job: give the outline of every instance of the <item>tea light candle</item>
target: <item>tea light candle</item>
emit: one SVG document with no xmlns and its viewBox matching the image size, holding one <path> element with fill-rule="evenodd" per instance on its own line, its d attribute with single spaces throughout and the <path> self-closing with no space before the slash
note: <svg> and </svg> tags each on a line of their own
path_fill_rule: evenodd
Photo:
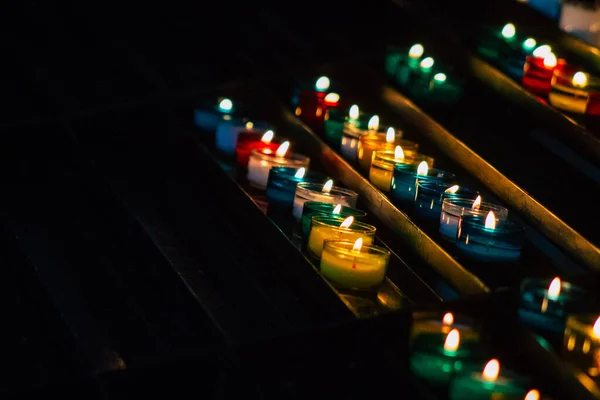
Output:
<svg viewBox="0 0 600 400">
<path fill-rule="evenodd" d="M 416 214 L 420 217 L 428 219 L 439 219 L 441 214 L 442 205 L 443 199 L 471 198 L 475 199 L 478 193 L 468 188 L 457 185 L 450 184 L 452 183 L 417 181 L 417 192 L 415 204 Z"/>
<path fill-rule="evenodd" d="M 385 66 L 387 74 L 399 84 L 403 86 L 411 79 L 411 72 L 415 72 L 418 69 L 424 53 L 424 47 L 420 44 L 417 43 L 412 46 L 406 52 L 406 49 L 394 49 L 387 52 L 385 59 Z"/>
<path fill-rule="evenodd" d="M 391 126 L 386 133 L 371 133 L 360 137 L 358 145 L 358 153 L 357 151 L 359 165 L 366 171 L 369 171 L 373 156 L 373 151 L 394 151 L 396 146 L 400 145 L 406 158 L 411 158 L 418 150 L 418 144 L 411 141 L 401 139 L 403 133 L 395 131 Z"/>
<path fill-rule="evenodd" d="M 330 180 L 324 185 L 307 182 L 298 183 L 293 204 L 293 214 L 296 220 L 300 220 L 302 216 L 303 208 L 305 202 L 309 201 L 324 202 L 334 204 L 339 204 L 355 208 L 358 194 L 350 190 L 339 187 L 333 186 L 333 181 Z"/>
<path fill-rule="evenodd" d="M 428 167 L 427 161 L 421 161 L 418 166 L 411 164 L 395 164 L 391 182 L 391 196 L 393 201 L 398 204 L 412 204 L 415 200 L 417 179 L 428 182 L 453 182 L 455 179 L 455 175 L 449 172 Z"/>
<path fill-rule="evenodd" d="M 504 207 L 494 204 L 486 202 L 482 202 L 481 196 L 477 196 L 475 200 L 467 198 L 454 198 L 450 197 L 443 199 L 442 204 L 440 218 L 440 226 L 439 231 L 445 238 L 451 241 L 455 241 L 458 236 L 458 229 L 462 216 L 467 215 L 487 216 L 489 211 L 493 211 L 497 220 L 502 221 L 507 219 L 508 215 L 508 210 Z"/>
<path fill-rule="evenodd" d="M 274 139 L 274 132 L 270 130 L 262 134 L 258 132 L 248 131 L 239 133 L 237 143 L 235 148 L 236 162 L 237 166 L 241 169 L 246 169 L 248 166 L 251 150 L 267 150 L 272 153 L 278 149 L 281 143 L 275 142 Z"/>
<path fill-rule="evenodd" d="M 329 239 L 355 242 L 357 238 L 362 238 L 364 245 L 371 245 L 374 239 L 376 230 L 374 226 L 360 222 L 355 221 L 354 217 L 350 216 L 345 219 L 332 217 L 318 216 L 312 216 L 311 227 L 308 238 L 307 247 L 311 255 L 317 258 L 321 258 L 323 249 L 324 241 Z"/>
<path fill-rule="evenodd" d="M 596 383 L 600 383 L 600 317 L 596 314 L 594 315 L 583 315 L 571 316 L 567 318 L 564 339 L 564 358 L 573 365 L 590 376 Z"/>
<path fill-rule="evenodd" d="M 600 79 L 582 71 L 578 71 L 572 68 L 566 68 L 561 71 L 555 71 L 551 84 L 551 90 L 548 96 L 550 103 L 555 107 L 561 110 L 577 114 L 600 115 Z"/>
<path fill-rule="evenodd" d="M 273 154 L 270 149 L 265 149 L 259 150 L 255 149 L 251 151 L 248 166 L 248 172 L 247 177 L 250 184 L 259 189 L 265 189 L 268 181 L 268 176 L 270 168 L 274 166 L 284 166 L 300 168 L 302 167 L 307 168 L 311 159 L 307 157 L 296 153 L 289 154 L 287 153 L 290 143 L 285 141 Z"/>
<path fill-rule="evenodd" d="M 465 256 L 474 260 L 485 262 L 511 262 L 519 259 L 525 236 L 525 230 L 523 226 L 514 223 L 507 220 L 501 221 L 497 220 L 493 211 L 489 211 L 486 217 L 475 215 L 468 215 L 462 216 L 459 227 L 458 239 L 456 243 L 457 247 Z"/>
<path fill-rule="evenodd" d="M 332 92 L 328 92 L 332 83 L 329 78 L 325 76 L 321 76 L 316 81 L 313 88 L 309 89 L 301 90 L 299 95 L 292 101 L 295 106 L 295 114 L 306 123 L 315 128 L 321 129 L 327 111 L 330 108 L 339 106 L 340 96 L 336 93 Z"/>
<path fill-rule="evenodd" d="M 292 210 L 296 187 L 299 182 L 311 182 L 323 184 L 329 179 L 325 176 L 317 172 L 307 172 L 306 168 L 282 167 L 272 167 L 270 170 L 266 190 L 266 196 L 269 209 Z"/>
<path fill-rule="evenodd" d="M 390 251 L 383 247 L 372 245 L 363 245 L 363 239 L 359 237 L 355 242 L 347 241 L 329 240 L 325 240 L 323 247 L 320 264 L 320 268 L 321 274 L 325 277 L 335 286 L 346 289 L 365 290 L 370 290 L 375 288 L 381 284 L 385 278 L 386 271 L 390 256 Z"/>
<path fill-rule="evenodd" d="M 308 238 L 311 226 L 311 221 L 313 216 L 324 216 L 342 218 L 346 218 L 352 215 L 356 221 L 363 221 L 368 213 L 361 210 L 339 204 L 334 204 L 321 202 L 308 201 L 304 203 L 301 221 L 303 237 Z"/>
<path fill-rule="evenodd" d="M 214 131 L 219 123 L 222 121 L 233 121 L 234 105 L 231 99 L 227 98 L 220 98 L 216 106 L 212 106 L 200 108 L 194 110 L 194 120 L 196 125 L 207 131 Z"/>
<path fill-rule="evenodd" d="M 349 110 L 346 116 L 337 108 L 333 108 L 328 110 L 325 116 L 324 126 L 325 142 L 337 149 L 342 141 L 343 131 L 350 128 L 362 130 L 367 129 L 369 119 L 362 113 L 357 105 L 352 105 Z"/>
<path fill-rule="evenodd" d="M 343 132 L 341 146 L 341 154 L 343 158 L 351 162 L 355 162 L 357 158 L 359 138 L 370 133 L 376 133 L 379 128 L 379 116 L 375 115 L 369 119 L 367 126 L 367 130 L 361 129 L 351 125 L 345 126 Z"/>
<path fill-rule="evenodd" d="M 456 379 L 451 382 L 449 393 L 449 400 L 486 400 L 495 399 L 510 400 L 508 399 L 523 400 L 527 392 L 527 380 L 509 371 L 507 371 L 500 375 L 500 362 L 496 359 L 492 359 L 486 364 L 481 373 L 476 373 L 459 375 Z"/>
<path fill-rule="evenodd" d="M 373 151 L 371 166 L 369 172 L 369 180 L 379 189 L 389 193 L 394 166 L 397 164 L 408 164 L 417 165 L 424 161 L 426 162 L 429 168 L 433 167 L 434 158 L 417 153 L 411 153 L 410 157 L 406 156 L 401 146 L 397 145 L 393 151 L 385 150 Z"/>
<path fill-rule="evenodd" d="M 519 315 L 521 320 L 527 325 L 540 331 L 558 333 L 564 332 L 566 319 L 571 314 L 582 314 L 587 312 L 593 303 L 590 298 L 590 293 L 588 293 L 581 288 L 567 282 L 562 281 L 558 276 L 551 280 L 547 279 L 529 278 L 524 280 L 521 286 L 520 297 Z"/>
<path fill-rule="evenodd" d="M 249 121 L 244 124 L 234 120 L 225 121 L 225 120 L 219 123 L 216 130 L 216 141 L 215 143 L 217 150 L 226 155 L 234 155 L 236 148 L 236 146 L 240 132 L 248 132 L 263 136 L 267 129 L 267 124 L 263 123 L 254 123 Z"/>
<path fill-rule="evenodd" d="M 563 70 L 567 65 L 565 60 L 557 58 L 555 54 L 551 52 L 551 47 L 547 45 L 542 45 L 535 49 L 532 55 L 526 57 L 522 82 L 523 86 L 532 93 L 540 95 L 547 95 L 551 89 L 551 83 L 555 70 Z"/>
</svg>

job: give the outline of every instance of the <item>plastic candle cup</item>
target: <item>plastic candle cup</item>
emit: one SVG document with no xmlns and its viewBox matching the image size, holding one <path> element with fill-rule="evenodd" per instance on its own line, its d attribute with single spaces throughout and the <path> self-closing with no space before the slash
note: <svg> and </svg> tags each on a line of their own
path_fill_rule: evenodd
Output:
<svg viewBox="0 0 600 400">
<path fill-rule="evenodd" d="M 581 315 L 568 317 L 564 336 L 564 346 L 563 353 L 565 360 L 590 376 L 596 383 L 600 383 L 600 317 L 596 314 L 591 315 Z"/>
<path fill-rule="evenodd" d="M 476 372 L 461 374 L 450 383 L 449 400 L 487 400 L 492 399 L 513 400 L 521 400 L 525 398 L 527 391 L 528 380 L 510 371 L 503 371 L 500 375 L 500 363 L 495 359 L 491 359 L 485 366 L 482 372 Z"/>
<path fill-rule="evenodd" d="M 367 129 L 369 118 L 361 112 L 357 105 L 352 105 L 345 116 L 340 109 L 335 108 L 328 110 L 325 116 L 324 127 L 325 140 L 328 144 L 337 148 L 341 143 L 344 130 L 348 128 L 355 128 L 361 130 Z"/>
<path fill-rule="evenodd" d="M 475 199 L 478 193 L 468 188 L 457 185 L 452 185 L 451 183 L 437 182 L 417 181 L 417 193 L 415 203 L 416 214 L 420 217 L 427 219 L 440 219 L 442 204 L 444 199 L 471 198 Z"/>
<path fill-rule="evenodd" d="M 231 121 L 234 117 L 235 108 L 233 102 L 228 98 L 220 98 L 217 104 L 198 108 L 194 110 L 194 123 L 204 130 L 209 131 L 214 131 L 219 123 L 222 121 Z"/>
<path fill-rule="evenodd" d="M 302 216 L 304 203 L 308 201 L 323 202 L 330 203 L 335 205 L 340 204 L 344 206 L 355 207 L 358 196 L 358 194 L 350 190 L 339 187 L 333 186 L 333 181 L 328 181 L 325 185 L 307 182 L 298 183 L 293 203 L 293 216 L 298 220 L 300 220 Z"/>
<path fill-rule="evenodd" d="M 427 162 L 423 161 L 418 165 L 410 164 L 395 164 L 391 182 L 390 189 L 392 200 L 396 203 L 402 205 L 412 204 L 415 200 L 416 196 L 416 189 L 417 179 L 426 182 L 437 182 L 441 183 L 445 182 L 450 183 L 455 180 L 455 175 L 449 172 L 428 167 Z"/>
<path fill-rule="evenodd" d="M 386 248 L 374 245 L 365 245 L 362 238 L 358 238 L 355 242 L 334 240 L 325 240 L 323 246 L 320 264 L 320 268 L 321 274 L 329 280 L 333 285 L 344 289 L 363 290 L 372 290 L 381 284 L 385 278 L 387 267 L 391 253 Z"/>
<path fill-rule="evenodd" d="M 286 152 L 289 146 L 289 142 L 284 142 L 274 153 L 269 149 L 265 149 L 259 150 L 255 149 L 251 151 L 248 166 L 248 172 L 247 177 L 250 184 L 259 189 L 265 189 L 268 181 L 269 171 L 273 166 L 280 166 L 298 168 L 308 168 L 310 160 L 308 157 L 299 154 Z"/>
<path fill-rule="evenodd" d="M 400 145 L 393 150 L 378 150 L 373 152 L 371 166 L 369 170 L 369 179 L 371 183 L 379 189 L 389 193 L 394 167 L 397 164 L 406 164 L 417 165 L 424 161 L 428 164 L 428 167 L 433 167 L 434 159 L 431 157 L 417 153 L 411 153 L 408 158 Z"/>
<path fill-rule="evenodd" d="M 235 149 L 236 163 L 239 169 L 245 170 L 248 166 L 251 150 L 267 150 L 273 153 L 277 150 L 284 140 L 280 138 L 275 138 L 275 133 L 270 130 L 263 133 L 248 131 L 240 132 L 238 138 Z M 290 141 L 290 147 L 292 147 L 292 143 Z"/>
<path fill-rule="evenodd" d="M 447 197 L 442 201 L 442 205 L 440 217 L 440 226 L 439 231 L 445 238 L 451 241 L 455 241 L 458 236 L 458 228 L 462 217 L 468 215 L 487 216 L 489 211 L 494 211 L 497 220 L 506 220 L 508 216 L 508 210 L 504 207 L 494 204 L 486 202 L 481 202 L 481 196 L 476 199 L 464 198 L 457 198 Z"/>
<path fill-rule="evenodd" d="M 266 196 L 269 209 L 292 210 L 296 188 L 298 182 L 314 182 L 322 185 L 329 179 L 325 176 L 317 172 L 307 172 L 305 167 L 300 168 L 288 167 L 272 167 L 269 172 L 268 180 L 266 190 Z"/>
<path fill-rule="evenodd" d="M 401 139 L 403 133 L 399 132 L 394 132 L 393 128 L 389 128 L 387 132 L 383 133 L 371 133 L 360 137 L 359 139 L 357 156 L 359 164 L 364 171 L 369 171 L 373 156 L 373 151 L 394 151 L 396 146 L 400 145 L 406 158 L 411 158 L 418 150 L 418 144 L 411 141 Z"/>
<path fill-rule="evenodd" d="M 335 204 L 322 202 L 308 201 L 304 203 L 301 220 L 302 234 L 304 238 L 308 238 L 311 226 L 312 218 L 314 216 L 325 216 L 329 217 L 342 218 L 344 219 L 350 216 L 354 216 L 354 220 L 363 221 L 367 214 L 366 212 L 350 207 L 339 204 Z"/>
<path fill-rule="evenodd" d="M 361 237 L 364 245 L 371 245 L 374 240 L 376 229 L 374 226 L 353 220 L 355 219 L 351 216 L 345 219 L 335 217 L 313 216 L 311 222 L 311 228 L 308 236 L 307 247 L 310 254 L 316 258 L 321 258 L 322 253 L 325 240 L 330 239 L 354 242 Z"/>
<path fill-rule="evenodd" d="M 265 123 L 257 123 L 249 121 L 245 123 L 241 123 L 240 121 L 232 120 L 227 121 L 223 120 L 217 125 L 215 141 L 216 148 L 225 155 L 230 156 L 234 156 L 239 134 L 242 132 L 247 132 L 262 136 L 267 131 L 268 125 Z"/>
<path fill-rule="evenodd" d="M 490 263 L 511 262 L 518 260 L 520 256 L 525 237 L 525 227 L 507 220 L 499 221 L 496 218 L 492 210 L 486 216 L 474 215 L 466 215 L 461 217 L 459 228 L 458 238 L 456 244 L 461 253 L 466 257 L 477 261 Z"/>
<path fill-rule="evenodd" d="M 564 282 L 558 277 L 551 280 L 549 279 L 528 278 L 523 281 L 520 292 L 520 298 L 519 315 L 523 323 L 541 332 L 562 333 L 565 329 L 565 325 L 567 318 L 570 314 L 581 314 L 586 313 L 589 309 L 589 305 L 593 303 L 590 299 L 590 294 L 578 287 L 568 282 Z"/>
<path fill-rule="evenodd" d="M 459 316 L 455 316 L 451 313 L 442 314 L 428 313 L 421 313 L 415 316 L 411 329 L 410 346 L 410 365 L 412 373 L 423 380 L 436 386 L 445 386 L 452 380 L 454 376 L 466 368 L 476 368 L 477 362 L 479 351 L 479 334 L 474 329 L 471 321 Z"/>
</svg>

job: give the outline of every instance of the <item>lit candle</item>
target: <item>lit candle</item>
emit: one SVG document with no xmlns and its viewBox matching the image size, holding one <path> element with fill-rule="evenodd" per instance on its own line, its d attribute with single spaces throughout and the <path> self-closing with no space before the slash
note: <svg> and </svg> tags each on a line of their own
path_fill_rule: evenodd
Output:
<svg viewBox="0 0 600 400">
<path fill-rule="evenodd" d="M 486 216 L 489 211 L 493 211 L 497 219 L 501 221 L 506 220 L 508 216 L 508 210 L 504 207 L 494 204 L 486 202 L 482 202 L 481 196 L 477 196 L 474 200 L 469 198 L 456 198 L 448 197 L 443 200 L 440 216 L 440 226 L 439 231 L 445 238 L 451 241 L 455 241 L 458 236 L 458 229 L 462 216 L 469 215 Z"/>
<path fill-rule="evenodd" d="M 275 135 L 272 129 L 262 133 L 252 131 L 244 131 L 239 133 L 235 149 L 236 163 L 240 169 L 245 170 L 248 166 L 251 150 L 267 150 L 271 152 L 275 152 L 281 143 L 275 139 Z"/>
<path fill-rule="evenodd" d="M 255 149 L 251 151 L 248 166 L 248 172 L 247 177 L 250 184 L 255 187 L 261 189 L 265 189 L 268 181 L 269 169 L 274 166 L 283 166 L 299 168 L 303 167 L 307 169 L 310 161 L 308 157 L 294 153 L 288 154 L 290 143 L 286 141 L 278 147 L 274 154 L 270 149 L 259 150 Z"/>
<path fill-rule="evenodd" d="M 317 172 L 308 172 L 305 167 L 298 168 L 290 167 L 272 167 L 270 170 L 266 190 L 266 194 L 269 210 L 291 211 L 293 204 L 295 195 L 296 187 L 299 182 L 311 182 L 320 184 L 324 184 L 329 178 Z"/>
<path fill-rule="evenodd" d="M 335 204 L 322 202 L 308 201 L 304 203 L 303 208 L 301 221 L 302 229 L 302 234 L 304 238 L 307 238 L 310 231 L 312 216 L 324 216 L 342 218 L 346 218 L 350 216 L 353 216 L 355 220 L 362 221 L 366 218 L 367 213 L 361 210 L 339 204 Z"/>
<path fill-rule="evenodd" d="M 577 71 L 571 68 L 563 68 L 565 69 L 555 71 L 554 76 L 551 82 L 551 90 L 548 96 L 551 104 L 555 107 L 561 110 L 578 114 L 600 115 L 600 79 L 592 76 L 582 71 Z"/>
<path fill-rule="evenodd" d="M 431 157 L 417 153 L 411 152 L 409 157 L 406 155 L 401 145 L 396 145 L 393 151 L 387 150 L 381 150 L 373 151 L 371 166 L 369 170 L 369 180 L 379 189 L 389 193 L 394 166 L 397 164 L 404 164 L 419 165 L 422 161 L 426 162 L 429 168 L 433 167 L 434 159 Z"/>
<path fill-rule="evenodd" d="M 337 108 L 329 109 L 325 116 L 324 127 L 324 137 L 326 142 L 337 150 L 342 142 L 342 138 L 344 135 L 344 131 L 354 131 L 367 129 L 369 119 L 360 110 L 357 104 L 351 106 L 346 115 Z M 348 133 L 348 135 L 352 135 L 352 133 Z"/>
<path fill-rule="evenodd" d="M 214 132 L 218 124 L 222 121 L 232 121 L 235 109 L 232 100 L 228 98 L 220 98 L 217 104 L 198 108 L 194 110 L 194 123 L 204 130 Z"/>
<path fill-rule="evenodd" d="M 444 199 L 471 198 L 475 199 L 478 195 L 478 193 L 468 188 L 461 186 L 443 182 L 435 182 L 417 181 L 417 193 L 415 202 L 416 216 L 424 219 L 439 220 L 441 215 L 442 203 Z"/>
<path fill-rule="evenodd" d="M 341 154 L 343 158 L 354 163 L 360 150 L 359 143 L 360 138 L 370 134 L 376 134 L 380 128 L 380 120 L 378 115 L 373 115 L 368 121 L 366 130 L 351 126 L 346 126 L 343 132 L 341 146 Z"/>
<path fill-rule="evenodd" d="M 385 133 L 370 133 L 367 135 L 361 136 L 358 141 L 358 162 L 364 171 L 369 171 L 373 157 L 373 151 L 394 151 L 397 146 L 401 146 L 405 158 L 415 158 L 414 156 L 419 149 L 419 145 L 416 143 L 409 140 L 401 140 L 402 133 L 394 130 L 391 126 Z"/>
<path fill-rule="evenodd" d="M 597 384 L 600 383 L 600 317 L 596 314 L 582 315 L 568 317 L 564 334 L 564 356 L 567 361 L 592 378 Z"/>
<path fill-rule="evenodd" d="M 325 76 L 320 76 L 309 89 L 307 86 L 296 91 L 297 95 L 293 98 L 292 102 L 295 108 L 295 114 L 312 127 L 320 131 L 323 127 L 325 116 L 329 109 L 338 106 L 340 101 L 339 93 L 329 92 L 331 88 L 331 82 L 329 78 Z"/>
<path fill-rule="evenodd" d="M 432 69 L 433 69 L 433 65 L 435 62 L 432 57 L 425 57 L 419 64 L 419 70 L 420 68 L 422 75 L 426 75 L 430 74 Z"/>
<path fill-rule="evenodd" d="M 449 394 L 450 400 L 465 400 L 514 399 L 524 399 L 527 393 L 527 380 L 518 376 L 510 371 L 505 371 L 500 376 L 500 362 L 496 359 L 491 359 L 485 366 L 481 373 L 477 373 L 459 375 L 451 384 Z"/>
<path fill-rule="evenodd" d="M 358 196 L 358 194 L 350 190 L 335 186 L 333 186 L 333 181 L 331 179 L 323 185 L 308 182 L 298 183 L 293 204 L 293 214 L 296 220 L 300 220 L 302 216 L 303 208 L 305 202 L 309 201 L 324 202 L 334 204 L 339 204 L 351 207 L 355 207 Z"/>
<path fill-rule="evenodd" d="M 562 71 L 567 65 L 565 60 L 556 57 L 549 45 L 542 45 L 535 49 L 532 55 L 526 57 L 526 61 L 524 65 L 522 83 L 525 88 L 535 94 L 542 95 L 547 95 L 551 89 L 551 84 L 555 71 Z"/>
<path fill-rule="evenodd" d="M 463 215 L 460 221 L 458 237 L 456 244 L 459 250 L 467 257 L 482 262 L 510 262 L 518 260 L 520 256 L 525 237 L 525 231 L 523 226 L 506 220 L 502 221 L 498 221 L 493 211 L 489 211 L 485 217 L 477 215 Z"/>
<path fill-rule="evenodd" d="M 321 274 L 327 278 L 334 286 L 340 287 L 346 289 L 369 290 L 375 288 L 381 284 L 385 278 L 386 271 L 390 256 L 390 251 L 385 248 L 379 246 L 363 244 L 363 237 L 358 237 L 355 242 L 348 241 L 328 240 L 324 242 L 320 265 Z"/>
<path fill-rule="evenodd" d="M 446 171 L 430 168 L 426 161 L 421 161 L 417 166 L 410 164 L 395 164 L 391 182 L 391 197 L 394 202 L 401 205 L 411 205 L 415 201 L 417 180 L 421 180 L 425 182 L 445 182 L 452 183 L 455 179 L 455 175 Z"/>
<path fill-rule="evenodd" d="M 215 144 L 217 149 L 223 154 L 227 156 L 234 156 L 239 134 L 243 132 L 253 133 L 261 136 L 266 132 L 268 124 L 264 123 L 256 123 L 249 121 L 245 123 L 239 121 L 233 120 L 228 121 L 224 120 L 218 124 L 216 132 Z"/>
<path fill-rule="evenodd" d="M 547 279 L 529 278 L 525 279 L 521 286 L 520 297 L 519 316 L 524 323 L 540 332 L 562 333 L 564 332 L 566 320 L 569 314 L 582 314 L 588 312 L 592 303 L 590 300 L 590 294 L 580 288 L 555 276 L 551 281 Z"/>
<path fill-rule="evenodd" d="M 317 258 L 321 258 L 324 242 L 329 239 L 355 242 L 357 238 L 362 238 L 364 245 L 372 245 L 375 236 L 376 228 L 371 225 L 355 221 L 354 217 L 350 216 L 345 219 L 332 217 L 318 216 L 312 216 L 311 227 L 308 238 L 307 247 L 311 255 Z"/>
</svg>

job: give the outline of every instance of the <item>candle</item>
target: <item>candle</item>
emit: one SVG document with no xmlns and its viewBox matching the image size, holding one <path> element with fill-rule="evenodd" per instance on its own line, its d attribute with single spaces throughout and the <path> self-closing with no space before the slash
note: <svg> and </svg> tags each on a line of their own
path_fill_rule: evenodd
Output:
<svg viewBox="0 0 600 400">
<path fill-rule="evenodd" d="M 353 216 L 355 220 L 362 221 L 366 218 L 367 213 L 361 210 L 339 204 L 335 204 L 322 202 L 308 201 L 304 203 L 303 208 L 301 221 L 302 229 L 302 234 L 304 238 L 308 238 L 312 221 L 312 217 L 316 215 L 332 217 L 345 218 Z"/>
<path fill-rule="evenodd" d="M 493 211 L 497 219 L 501 221 L 507 219 L 508 215 L 508 210 L 504 207 L 494 204 L 486 202 L 482 202 L 481 196 L 478 196 L 475 200 L 462 198 L 445 198 L 442 202 L 442 206 L 440 216 L 440 226 L 439 231 L 447 240 L 455 241 L 458 236 L 458 229 L 462 216 L 469 215 L 486 216 L 489 211 Z"/>
<path fill-rule="evenodd" d="M 320 264 L 320 268 L 321 274 L 325 277 L 335 286 L 346 289 L 367 290 L 373 289 L 380 285 L 385 278 L 386 271 L 390 256 L 390 251 L 383 247 L 372 245 L 363 245 L 363 238 L 359 237 L 355 242 L 348 241 L 328 240 L 324 242 Z"/>
<path fill-rule="evenodd" d="M 521 285 L 520 296 L 519 315 L 521 320 L 529 326 L 543 332 L 559 333 L 563 333 L 565 329 L 565 324 L 569 314 L 580 314 L 585 313 L 589 310 L 592 303 L 589 293 L 571 283 L 562 281 L 559 277 L 552 279 L 526 278 Z"/>
<path fill-rule="evenodd" d="M 228 98 L 221 98 L 216 105 L 194 109 L 194 120 L 196 125 L 207 131 L 214 131 L 219 123 L 219 122 L 228 120 L 231 121 L 235 110 L 233 102 Z"/>
<path fill-rule="evenodd" d="M 592 378 L 598 385 L 600 382 L 600 317 L 597 314 L 593 315 L 580 315 L 568 317 L 564 337 L 564 347 L 563 352 L 565 360 L 572 364 Z"/>
<path fill-rule="evenodd" d="M 566 61 L 563 59 L 558 59 L 552 51 L 549 45 L 543 45 L 535 49 L 532 55 L 526 57 L 522 82 L 523 86 L 532 93 L 540 95 L 547 95 L 551 89 L 551 83 L 555 70 L 562 71 L 566 66 Z"/>
<path fill-rule="evenodd" d="M 304 203 L 310 201 L 324 202 L 334 204 L 339 204 L 351 207 L 355 207 L 358 196 L 358 194 L 350 190 L 339 187 L 333 186 L 333 181 L 331 179 L 324 185 L 306 182 L 298 183 L 294 199 L 293 208 L 293 214 L 296 220 L 300 220 L 302 215 Z"/>
<path fill-rule="evenodd" d="M 420 75 L 422 76 L 426 76 L 430 74 L 433 68 L 433 64 L 435 64 L 434 58 L 430 57 L 426 57 L 419 62 L 419 67 Z"/>
<path fill-rule="evenodd" d="M 265 189 L 268 181 L 268 176 L 270 168 L 274 166 L 281 166 L 294 167 L 298 168 L 303 167 L 307 168 L 311 159 L 307 157 L 296 153 L 288 154 L 289 142 L 284 142 L 274 153 L 269 149 L 265 149 L 259 150 L 255 149 L 251 151 L 248 166 L 248 172 L 247 177 L 250 184 L 259 189 Z"/>
<path fill-rule="evenodd" d="M 426 161 L 421 161 L 418 166 L 411 164 L 395 164 L 390 187 L 392 200 L 398 204 L 412 204 L 415 200 L 417 179 L 429 182 L 453 182 L 455 178 L 454 174 L 441 170 L 429 168 Z"/>
<path fill-rule="evenodd" d="M 407 157 L 401 145 L 397 145 L 393 151 L 387 150 L 378 150 L 373 152 L 371 166 L 369 172 L 369 180 L 379 189 L 389 193 L 394 166 L 397 164 L 406 164 L 417 165 L 424 161 L 427 163 L 428 167 L 433 167 L 434 158 L 417 153 L 410 153 L 410 157 Z"/>
<path fill-rule="evenodd" d="M 327 111 L 325 117 L 324 126 L 325 142 L 337 149 L 340 145 L 344 131 L 351 128 L 363 130 L 367 128 L 368 124 L 368 118 L 362 113 L 357 105 L 352 105 L 348 111 L 346 117 L 339 109 L 333 108 Z"/>
<path fill-rule="evenodd" d="M 263 134 L 251 131 L 240 132 L 238 138 L 235 150 L 236 160 L 237 166 L 241 169 L 246 169 L 248 166 L 251 150 L 267 150 L 272 153 L 276 151 L 282 143 L 274 140 L 274 133 L 272 130 L 268 130 Z"/>
<path fill-rule="evenodd" d="M 324 241 L 330 239 L 354 242 L 358 238 L 363 238 L 363 244 L 368 245 L 372 244 L 375 236 L 376 228 L 371 225 L 355 221 L 354 217 L 350 216 L 345 219 L 333 217 L 317 216 L 312 216 L 311 227 L 308 238 L 307 247 L 311 255 L 317 258 L 321 258 L 323 249 Z"/>
<path fill-rule="evenodd" d="M 561 71 L 555 71 L 554 76 L 551 82 L 551 90 L 549 94 L 549 101 L 555 107 L 565 111 L 579 114 L 600 115 L 600 79 L 592 76 L 582 71 L 576 71 L 570 68 L 566 68 Z"/>
<path fill-rule="evenodd" d="M 322 174 L 315 172 L 307 172 L 305 167 L 298 168 L 292 167 L 272 167 L 270 170 L 266 190 L 266 194 L 269 210 L 277 209 L 282 210 L 292 210 L 296 188 L 298 182 L 312 182 L 322 184 L 326 182 L 328 178 Z"/>
<path fill-rule="evenodd" d="M 380 126 L 379 116 L 375 115 L 368 120 L 367 126 L 367 130 L 361 129 L 352 125 L 345 126 L 342 137 L 341 148 L 341 153 L 343 158 L 351 162 L 355 162 L 357 158 L 359 138 L 370 133 L 376 133 Z"/>
<path fill-rule="evenodd" d="M 467 257 L 478 261 L 487 262 L 509 262 L 519 260 L 525 236 L 525 230 L 523 226 L 514 223 L 507 220 L 501 221 L 497 220 L 493 211 L 489 211 L 486 217 L 475 215 L 463 215 L 460 221 L 458 237 L 456 244 L 459 250 Z"/>
<path fill-rule="evenodd" d="M 216 141 L 215 143 L 217 150 L 226 155 L 231 156 L 235 154 L 238 137 L 241 132 L 247 132 L 262 136 L 266 131 L 267 124 L 263 123 L 254 123 L 250 121 L 246 122 L 245 124 L 234 120 L 223 120 L 218 124 L 216 132 Z"/>
<path fill-rule="evenodd" d="M 338 106 L 340 97 L 337 93 L 332 92 L 328 92 L 332 83 L 329 78 L 325 76 L 321 76 L 316 81 L 311 89 L 305 89 L 300 91 L 300 93 L 293 102 L 296 107 L 295 114 L 305 122 L 314 128 L 322 130 L 326 113 L 330 108 Z"/>
<path fill-rule="evenodd" d="M 400 145 L 406 158 L 414 158 L 413 156 L 418 150 L 418 144 L 411 141 L 401 139 L 403 133 L 395 131 L 391 126 L 386 133 L 370 133 L 359 138 L 358 149 L 358 158 L 359 164 L 363 169 L 365 171 L 369 171 L 373 156 L 373 151 L 394 151 L 396 146 Z"/>
<path fill-rule="evenodd" d="M 459 375 L 450 385 L 449 396 L 449 400 L 491 400 L 489 399 L 507 400 L 511 399 L 520 400 L 524 399 L 527 393 L 527 380 L 509 371 L 504 372 L 500 377 L 500 362 L 496 359 L 491 359 L 485 366 L 481 373 L 475 373 Z"/>
<path fill-rule="evenodd" d="M 441 215 L 442 203 L 444 199 L 471 198 L 475 199 L 479 193 L 465 187 L 444 182 L 435 182 L 417 181 L 417 192 L 415 204 L 416 212 L 417 216 L 427 219 L 435 219 L 439 220 Z"/>
</svg>

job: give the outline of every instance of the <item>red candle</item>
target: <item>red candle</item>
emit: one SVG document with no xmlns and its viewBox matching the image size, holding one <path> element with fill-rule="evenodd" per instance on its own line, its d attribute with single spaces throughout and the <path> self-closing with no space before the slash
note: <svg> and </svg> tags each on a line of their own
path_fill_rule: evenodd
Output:
<svg viewBox="0 0 600 400">
<path fill-rule="evenodd" d="M 527 56 L 522 81 L 523 86 L 532 93 L 540 95 L 546 95 L 550 92 L 552 79 L 555 70 L 563 70 L 566 66 L 566 61 L 563 59 L 556 59 L 555 55 L 551 53 L 543 57 Z"/>
<path fill-rule="evenodd" d="M 322 129 L 326 113 L 330 108 L 334 108 L 338 106 L 340 102 L 340 97 L 337 93 L 331 92 L 327 93 L 309 90 L 305 90 L 300 93 L 298 100 L 298 103 L 295 110 L 295 114 L 304 122 L 310 126 L 317 129 Z"/>
<path fill-rule="evenodd" d="M 244 131 L 239 134 L 235 150 L 236 160 L 238 167 L 245 169 L 248 165 L 250 153 L 253 149 L 266 150 L 274 153 L 280 145 L 280 140 L 273 142 L 272 137 L 266 136 L 273 131 L 268 131 L 264 134 L 258 132 L 248 131 Z"/>
</svg>

